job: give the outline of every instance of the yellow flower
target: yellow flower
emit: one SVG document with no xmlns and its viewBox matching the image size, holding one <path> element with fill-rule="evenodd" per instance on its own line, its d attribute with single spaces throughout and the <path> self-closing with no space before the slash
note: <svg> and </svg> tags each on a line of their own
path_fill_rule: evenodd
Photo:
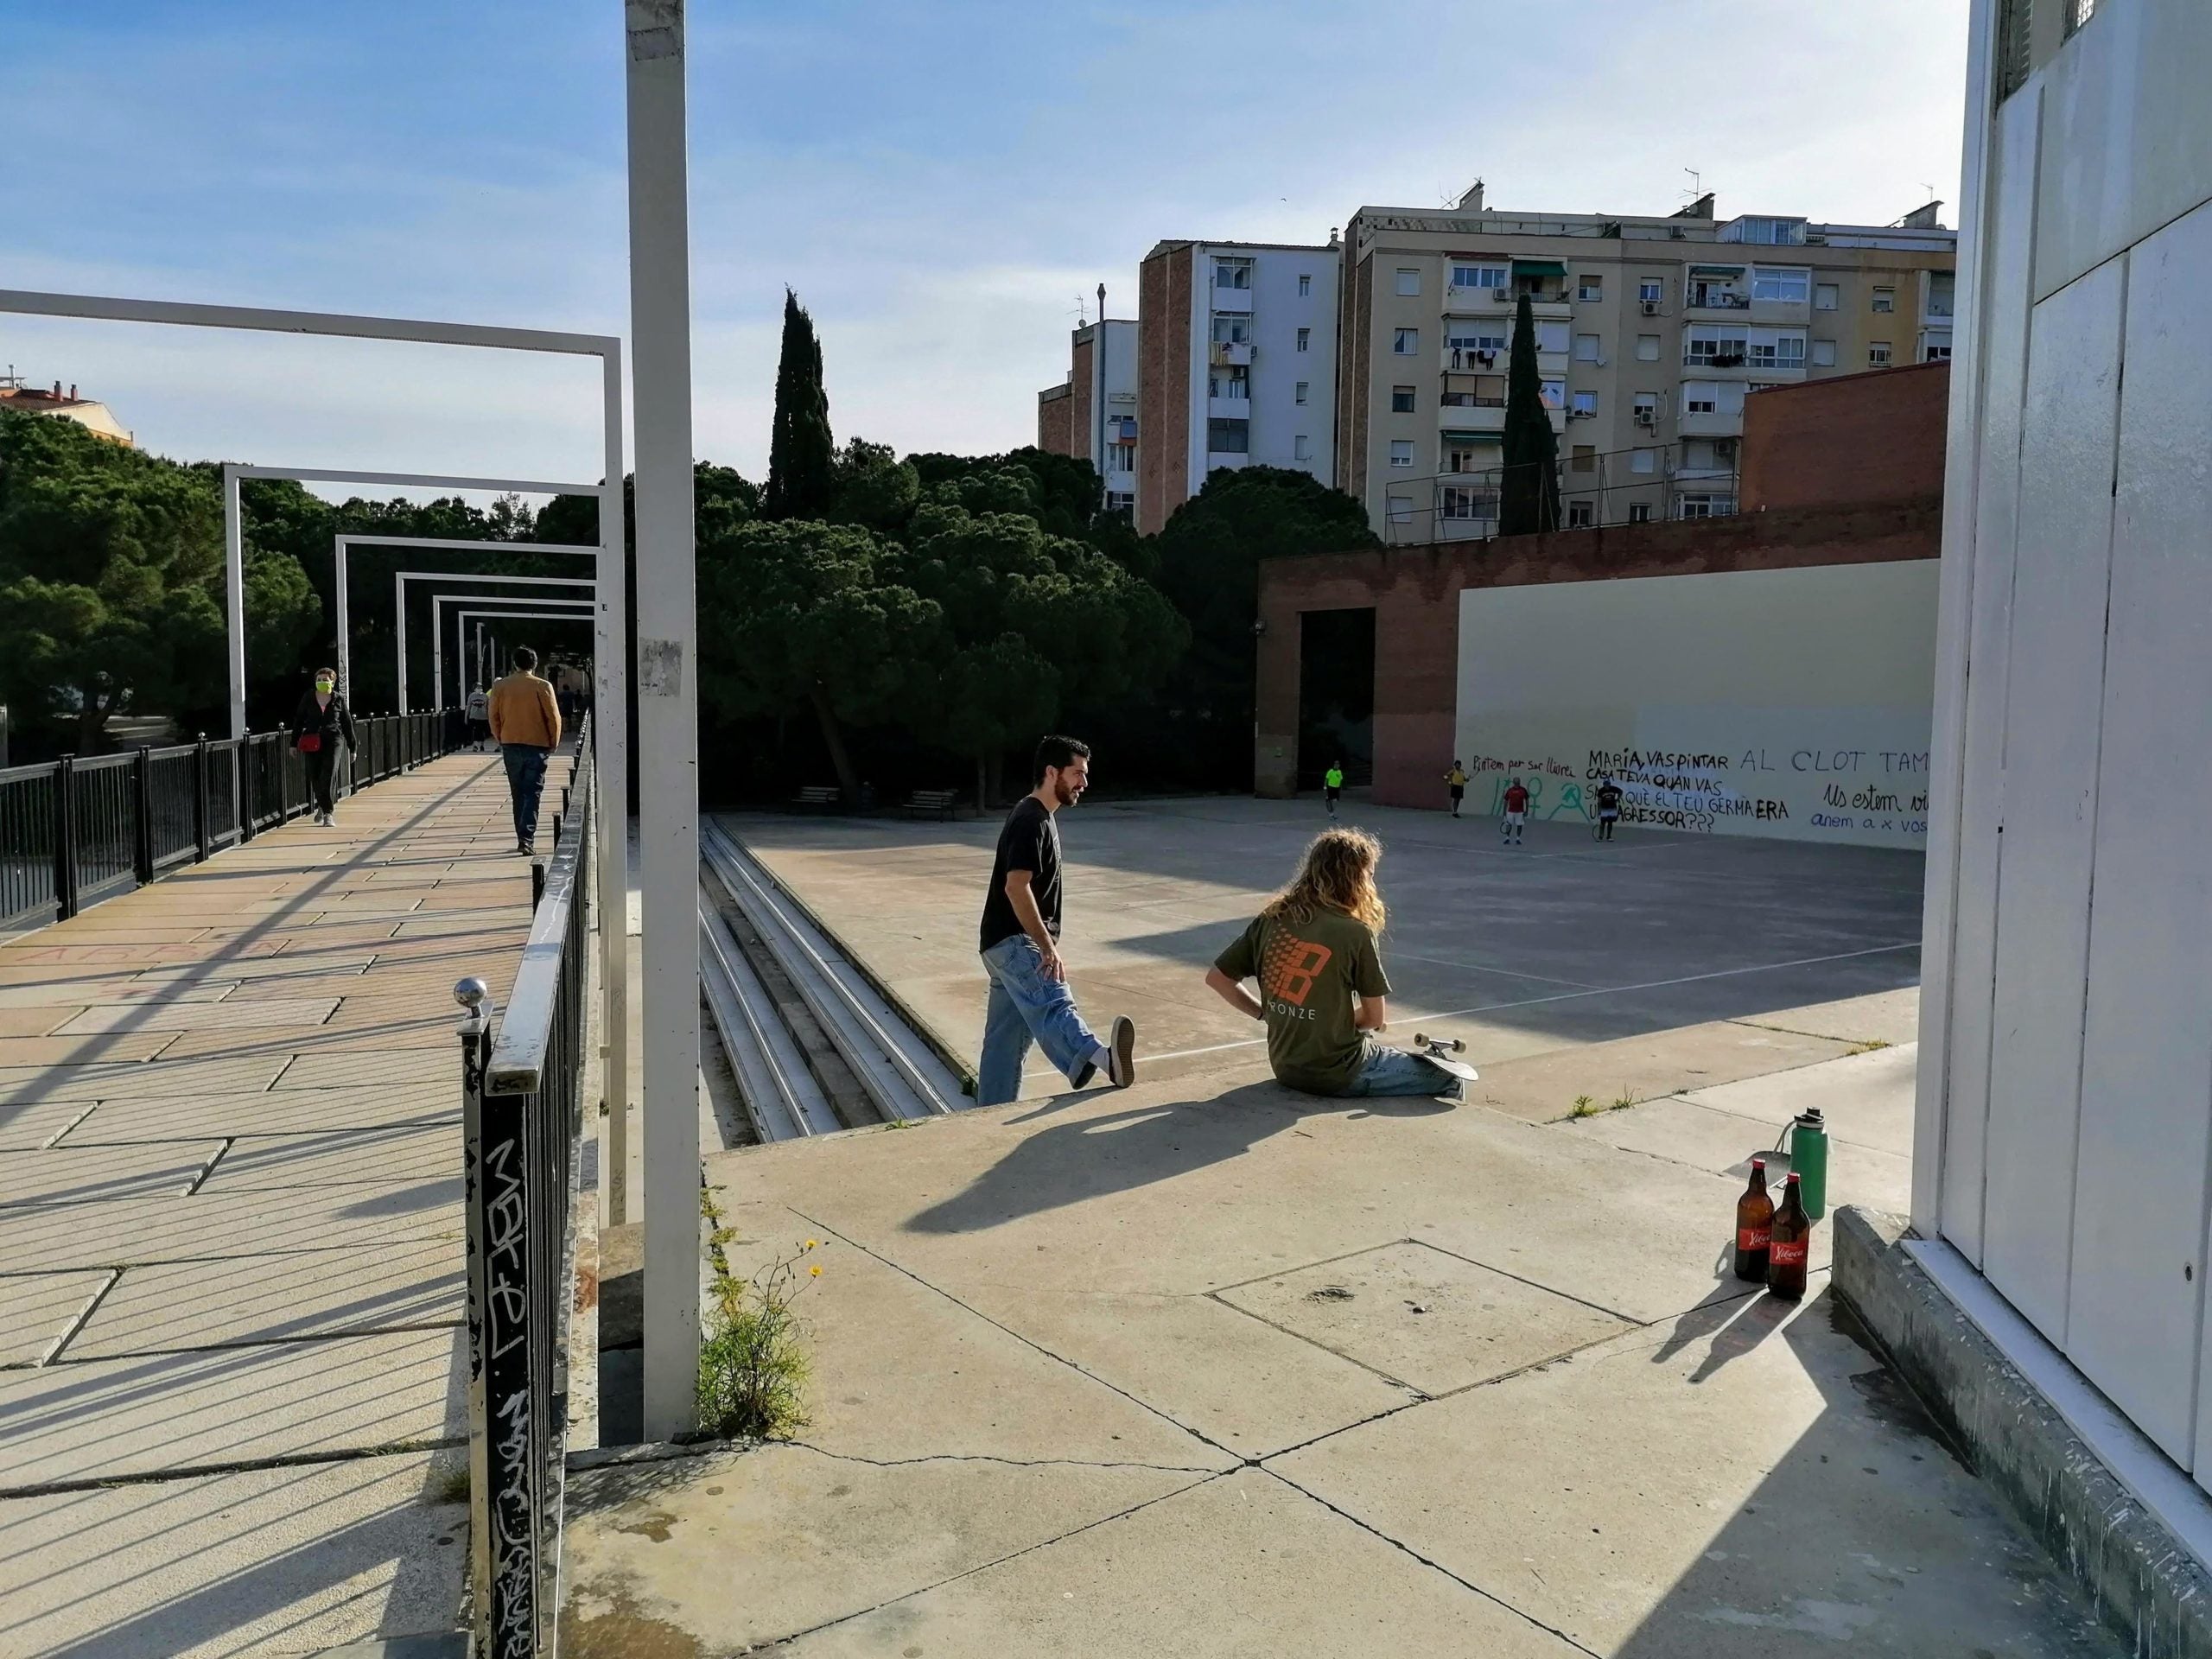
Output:
<svg viewBox="0 0 2212 1659">
<path fill-rule="evenodd" d="M 822 1268 L 818 1263 L 810 1268 L 810 1276 L 819 1276 L 822 1271 Z"/>
<path fill-rule="evenodd" d="M 811 1250 L 818 1247 L 818 1240 L 809 1238 L 804 1243 L 803 1249 L 806 1250 Z"/>
</svg>

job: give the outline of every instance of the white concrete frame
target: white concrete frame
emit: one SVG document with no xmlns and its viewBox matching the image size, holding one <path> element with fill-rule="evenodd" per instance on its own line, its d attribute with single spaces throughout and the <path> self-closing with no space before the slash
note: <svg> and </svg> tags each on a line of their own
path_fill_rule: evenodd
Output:
<svg viewBox="0 0 2212 1659">
<path fill-rule="evenodd" d="M 432 605 L 434 640 L 433 657 L 434 681 L 439 694 L 442 690 L 444 661 L 442 654 L 444 607 L 448 604 L 465 605 L 473 601 L 487 604 L 539 605 L 569 609 L 591 610 L 595 607 L 596 599 L 569 599 L 528 594 L 448 594 L 433 595 Z M 457 657 L 457 688 L 462 689 L 461 702 L 466 700 L 467 673 L 466 641 L 464 631 L 461 654 Z M 434 694 L 434 705 L 444 707 L 442 695 Z M 462 613 L 462 617 L 493 613 L 480 611 Z M 404 660 L 400 665 L 403 676 L 406 671 Z M 503 614 L 523 614 L 519 613 L 499 613 Z"/>
<path fill-rule="evenodd" d="M 398 655 L 397 684 L 400 713 L 410 709 L 407 669 L 406 585 L 409 582 L 434 581 L 501 587 L 565 587 L 596 589 L 596 577 L 537 577 L 461 572 L 408 570 L 395 573 L 396 647 Z M 434 601 L 433 707 L 444 708 L 442 639 L 436 622 L 437 607 Z M 434 600 L 470 597 L 524 600 L 532 597 L 529 594 L 456 594 L 434 596 Z"/>
<path fill-rule="evenodd" d="M 644 930 L 644 1085 L 643 1435 L 665 1440 L 694 1428 L 700 1332 L 698 1187 L 700 1183 L 697 769 L 694 495 L 684 0 L 626 0 L 626 87 L 638 597 L 640 799 L 649 804 L 640 819 Z"/>
<path fill-rule="evenodd" d="M 582 622 L 590 620 L 589 616 L 537 609 L 491 609 L 487 610 L 462 610 L 458 619 L 464 630 L 470 620 L 474 620 L 480 629 L 485 620 L 512 619 Z M 518 604 L 528 602 L 545 605 L 569 604 L 588 608 L 593 601 L 525 601 L 518 600 Z M 493 661 L 498 662 L 497 639 L 494 635 Z M 448 595 L 448 599 L 464 600 L 469 596 Z M 480 663 L 483 654 L 480 646 Z"/>
<path fill-rule="evenodd" d="M 626 688 L 622 683 L 628 637 L 623 501 L 623 346 L 620 337 L 466 324 L 0 289 L 0 314 L 281 333 L 596 357 L 601 362 L 603 476 L 596 486 L 512 485 L 527 493 L 592 493 L 600 500 L 595 752 L 610 832 L 599 837 L 606 1100 L 611 1122 L 607 1179 L 610 1224 L 626 1220 L 627 975 L 626 956 L 628 772 Z M 237 511 L 238 479 L 270 472 L 225 467 L 226 603 L 232 737 L 245 736 L 245 636 L 242 531 Z M 685 352 L 681 422 L 654 421 L 650 442 L 681 442 L 672 461 L 656 456 L 656 478 L 673 466 L 682 472 L 685 582 L 690 580 L 689 282 L 681 312 L 658 327 L 657 335 L 675 330 Z M 682 12 L 674 0 L 675 143 L 673 167 L 657 151 L 652 167 L 664 192 L 672 177 L 680 239 L 686 174 L 682 116 Z M 632 18 L 629 40 L 629 73 L 632 101 L 638 97 L 640 54 L 658 57 L 650 42 L 665 31 Z M 410 485 L 407 474 L 323 474 L 327 480 Z M 631 194 L 634 224 L 641 167 L 633 116 Z M 696 1371 L 697 1315 L 696 1285 L 689 1296 L 692 1347 L 688 1375 Z M 695 923 L 680 931 L 691 950 L 690 974 L 696 979 Z M 688 654 L 691 635 L 688 600 L 680 641 Z M 696 838 L 696 803 L 683 819 L 687 835 Z M 693 687 L 684 683 L 678 702 L 692 710 Z M 695 1195 L 685 1205 L 689 1223 L 696 1228 Z M 696 1099 L 680 1115 L 696 1120 Z M 655 721 L 657 741 L 673 737 Z M 690 998 L 696 1040 L 696 991 Z M 690 721 L 696 749 L 696 713 Z"/>
<path fill-rule="evenodd" d="M 479 540 L 340 532 L 334 538 L 334 588 L 337 610 L 337 664 L 340 689 L 350 698 L 350 626 L 349 549 L 353 546 L 401 546 L 428 550 L 478 550 L 493 547 L 536 554 L 600 557 L 600 549 L 592 546 L 528 542 L 489 542 Z M 397 620 L 404 637 L 404 613 Z"/>
</svg>

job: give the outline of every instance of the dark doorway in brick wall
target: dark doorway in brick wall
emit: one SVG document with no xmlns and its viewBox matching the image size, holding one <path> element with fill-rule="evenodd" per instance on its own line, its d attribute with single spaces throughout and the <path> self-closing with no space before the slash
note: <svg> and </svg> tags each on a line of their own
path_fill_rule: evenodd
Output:
<svg viewBox="0 0 2212 1659">
<path fill-rule="evenodd" d="M 1376 609 L 1370 607 L 1305 612 L 1301 615 L 1300 668 L 1297 787 L 1303 790 L 1320 788 L 1323 775 L 1332 762 L 1341 762 L 1350 785 L 1368 786 L 1373 779 L 1373 721 L 1376 652 Z"/>
</svg>

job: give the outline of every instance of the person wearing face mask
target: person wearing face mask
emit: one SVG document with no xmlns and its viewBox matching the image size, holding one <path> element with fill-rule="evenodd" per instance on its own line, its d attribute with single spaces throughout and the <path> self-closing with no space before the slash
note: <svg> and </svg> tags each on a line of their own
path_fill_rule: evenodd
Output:
<svg viewBox="0 0 2212 1659">
<path fill-rule="evenodd" d="M 312 688 L 302 695 L 293 716 L 290 731 L 294 746 L 301 751 L 315 808 L 315 823 L 320 825 L 334 825 L 334 781 L 340 744 L 354 747 L 354 722 L 345 698 L 338 692 L 335 670 L 323 668 L 316 670 Z"/>
</svg>

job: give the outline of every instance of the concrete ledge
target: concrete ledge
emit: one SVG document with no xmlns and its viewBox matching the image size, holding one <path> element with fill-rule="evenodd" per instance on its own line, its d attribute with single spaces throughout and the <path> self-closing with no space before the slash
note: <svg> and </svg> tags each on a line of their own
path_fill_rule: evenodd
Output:
<svg viewBox="0 0 2212 1659">
<path fill-rule="evenodd" d="M 2138 1659 L 2212 1659 L 2212 1579 L 2113 1474 L 2038 1391 L 1899 1245 L 1908 1226 L 1904 1218 L 1847 1205 L 1834 1213 L 1833 1284 L 2001 1503 L 2073 1577 Z"/>
</svg>

